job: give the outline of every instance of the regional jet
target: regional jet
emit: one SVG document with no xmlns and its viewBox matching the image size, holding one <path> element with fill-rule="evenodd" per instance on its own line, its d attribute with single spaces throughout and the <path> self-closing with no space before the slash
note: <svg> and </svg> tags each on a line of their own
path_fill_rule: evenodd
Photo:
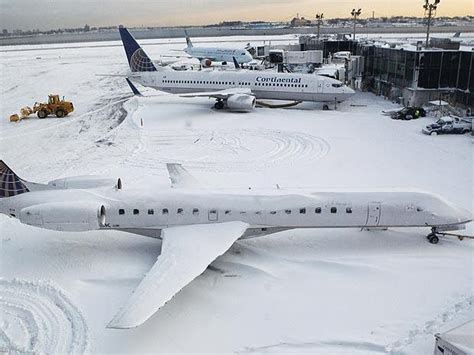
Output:
<svg viewBox="0 0 474 355">
<path fill-rule="evenodd" d="M 175 71 L 166 68 L 156 67 L 126 28 L 120 26 L 119 29 L 131 71 L 128 77 L 144 86 L 179 95 L 183 97 L 208 97 L 216 99 L 215 108 L 222 109 L 226 107 L 230 110 L 245 112 L 253 110 L 257 99 L 263 99 L 284 100 L 297 102 L 310 101 L 332 103 L 343 101 L 354 95 L 355 91 L 344 85 L 340 81 L 327 77 L 310 74 L 284 73 L 239 70 L 227 71 L 208 70 L 194 71 Z"/>
<path fill-rule="evenodd" d="M 251 62 L 253 59 L 252 55 L 244 48 L 233 48 L 211 47 L 197 47 L 193 46 L 191 39 L 185 30 L 187 47 L 184 50 L 184 52 L 191 56 L 200 60 L 201 64 L 206 67 L 210 67 L 214 61 L 215 62 L 232 63 L 234 57 L 239 64 Z"/>
<path fill-rule="evenodd" d="M 184 287 L 203 272 L 216 258 L 224 253 L 240 238 L 256 237 L 298 228 L 378 228 L 401 227 L 431 227 L 432 231 L 428 236 L 430 243 L 437 244 L 439 231 L 458 230 L 473 219 L 470 212 L 457 207 L 438 196 L 424 192 L 391 190 L 381 191 L 358 191 L 288 190 L 280 188 L 272 190 L 217 190 L 204 187 L 180 164 L 167 164 L 172 188 L 159 191 L 143 188 L 138 189 L 123 187 L 120 178 L 113 183 L 108 178 L 88 176 L 55 180 L 45 184 L 32 183 L 18 177 L 4 162 L 0 160 L 0 213 L 16 218 L 23 224 L 56 231 L 92 231 L 117 230 L 162 239 L 162 250 L 156 262 L 121 309 L 109 324 L 109 328 L 129 328 L 136 327 L 143 323 Z"/>
</svg>

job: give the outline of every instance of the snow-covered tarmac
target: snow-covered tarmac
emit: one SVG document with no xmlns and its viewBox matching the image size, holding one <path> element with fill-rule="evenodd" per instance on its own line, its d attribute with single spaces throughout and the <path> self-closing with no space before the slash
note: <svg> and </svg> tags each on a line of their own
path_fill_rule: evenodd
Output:
<svg viewBox="0 0 474 355">
<path fill-rule="evenodd" d="M 104 328 L 153 264 L 160 251 L 160 241 L 114 231 L 79 233 L 63 233 L 38 229 L 20 224 L 17 220 L 0 215 L 0 350 L 43 353 L 74 352 L 175 352 L 379 354 L 432 354 L 435 334 L 473 318 L 473 242 L 443 238 L 437 246 L 427 243 L 423 229 L 397 229 L 385 231 L 335 230 L 296 230 L 256 239 L 239 241 L 141 327 L 126 331 Z M 164 162 L 181 162 L 207 186 L 226 187 L 337 187 L 341 188 L 412 187 L 437 193 L 458 205 L 473 211 L 473 181 L 472 136 L 423 136 L 420 129 L 434 119 L 429 117 L 407 122 L 393 121 L 380 112 L 397 106 L 371 94 L 361 93 L 334 111 L 322 111 L 317 104 L 307 103 L 292 109 L 258 109 L 246 115 L 212 110 L 212 100 L 176 98 L 166 94 L 145 98 L 130 98 L 126 83 L 119 77 L 96 77 L 95 73 L 125 73 L 126 60 L 121 47 L 101 47 L 1 53 L 0 156 L 24 179 L 41 182 L 72 175 L 97 174 L 122 177 L 125 186 L 140 185 L 157 194 L 170 186 Z M 69 118 L 39 120 L 34 118 L 15 124 L 8 122 L 8 116 L 28 104 L 44 100 L 53 91 L 73 100 L 76 110 Z M 171 45 L 145 47 L 151 56 L 169 52 Z M 473 235 L 472 223 L 464 233 Z"/>
</svg>

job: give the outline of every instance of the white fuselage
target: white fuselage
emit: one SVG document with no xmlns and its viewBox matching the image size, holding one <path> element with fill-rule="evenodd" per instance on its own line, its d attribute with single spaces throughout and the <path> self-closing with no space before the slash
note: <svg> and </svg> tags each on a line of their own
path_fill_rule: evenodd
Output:
<svg viewBox="0 0 474 355">
<path fill-rule="evenodd" d="M 236 88 L 249 88 L 257 99 L 266 99 L 325 102 L 341 102 L 354 95 L 354 91 L 335 79 L 309 74 L 280 73 L 259 71 L 221 71 L 217 70 L 185 71 L 162 70 L 151 72 L 136 72 L 131 75 L 132 79 L 136 80 L 142 85 L 175 94 L 210 92 Z"/>
<path fill-rule="evenodd" d="M 472 219 L 469 212 L 455 207 L 437 196 L 428 193 L 407 191 L 390 191 L 316 192 L 296 190 L 280 190 L 256 193 L 251 190 L 243 193 L 227 192 L 216 192 L 205 190 L 171 190 L 157 193 L 108 189 L 81 190 L 70 189 L 68 190 L 56 190 L 36 191 L 0 200 L 1 212 L 19 218 L 22 223 L 48 229 L 72 231 L 103 229 L 116 229 L 159 238 L 160 229 L 175 226 L 217 223 L 233 221 L 241 221 L 249 224 L 249 228 L 244 236 L 257 236 L 295 228 L 334 228 L 455 226 L 466 223 Z"/>
<path fill-rule="evenodd" d="M 238 63 L 247 63 L 253 60 L 252 56 L 245 48 L 239 49 L 212 47 L 192 47 L 187 47 L 184 51 L 191 56 L 200 60 L 207 59 L 214 61 L 222 62 L 226 62 L 233 63 L 233 58 L 235 58 Z"/>
</svg>

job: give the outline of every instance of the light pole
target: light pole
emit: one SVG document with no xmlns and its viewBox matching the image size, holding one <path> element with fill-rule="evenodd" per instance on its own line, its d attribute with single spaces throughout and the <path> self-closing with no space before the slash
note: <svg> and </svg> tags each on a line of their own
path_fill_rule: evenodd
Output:
<svg viewBox="0 0 474 355">
<path fill-rule="evenodd" d="M 427 16 L 427 28 L 426 45 L 424 46 L 428 47 L 429 45 L 429 39 L 430 29 L 432 18 L 436 15 L 436 11 L 439 3 L 440 3 L 440 0 L 436 0 L 432 3 L 429 2 L 429 0 L 424 0 L 426 4 L 422 5 L 425 10 L 425 16 Z"/>
<path fill-rule="evenodd" d="M 317 26 L 317 37 L 318 41 L 320 37 L 320 28 L 324 15 L 323 17 L 323 13 L 319 14 L 320 13 L 316 14 Z"/>
<path fill-rule="evenodd" d="M 360 16 L 362 11 L 361 9 L 355 10 L 357 9 L 353 9 L 351 12 L 351 14 L 353 17 L 354 24 L 353 25 L 353 40 L 355 40 L 356 32 L 356 24 L 358 16 Z M 434 1 L 438 1 L 440 0 L 436 0 Z"/>
</svg>

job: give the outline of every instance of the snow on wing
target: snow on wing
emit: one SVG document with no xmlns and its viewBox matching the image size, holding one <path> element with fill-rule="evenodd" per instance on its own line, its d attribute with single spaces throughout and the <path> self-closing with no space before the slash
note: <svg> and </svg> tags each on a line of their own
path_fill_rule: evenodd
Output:
<svg viewBox="0 0 474 355">
<path fill-rule="evenodd" d="M 230 88 L 232 89 L 219 90 L 221 91 L 194 93 L 186 94 L 182 94 L 179 96 L 184 97 L 207 97 L 226 100 L 224 99 L 226 99 L 233 95 L 238 94 L 243 94 L 252 95 L 252 93 L 251 89 L 247 88 Z"/>
<path fill-rule="evenodd" d="M 172 188 L 194 188 L 201 187 L 201 185 L 194 176 L 191 175 L 181 164 L 173 163 L 167 163 L 167 168 L 171 182 Z"/>
<path fill-rule="evenodd" d="M 147 274 L 123 307 L 109 324 L 107 328 L 130 328 L 139 326 L 143 323 L 184 287 L 203 272 L 212 261 L 229 249 L 234 242 L 239 239 L 248 227 L 248 224 L 241 222 L 227 222 L 214 224 L 181 226 L 168 228 L 163 230 L 163 240 L 162 251 L 155 264 Z"/>
</svg>

